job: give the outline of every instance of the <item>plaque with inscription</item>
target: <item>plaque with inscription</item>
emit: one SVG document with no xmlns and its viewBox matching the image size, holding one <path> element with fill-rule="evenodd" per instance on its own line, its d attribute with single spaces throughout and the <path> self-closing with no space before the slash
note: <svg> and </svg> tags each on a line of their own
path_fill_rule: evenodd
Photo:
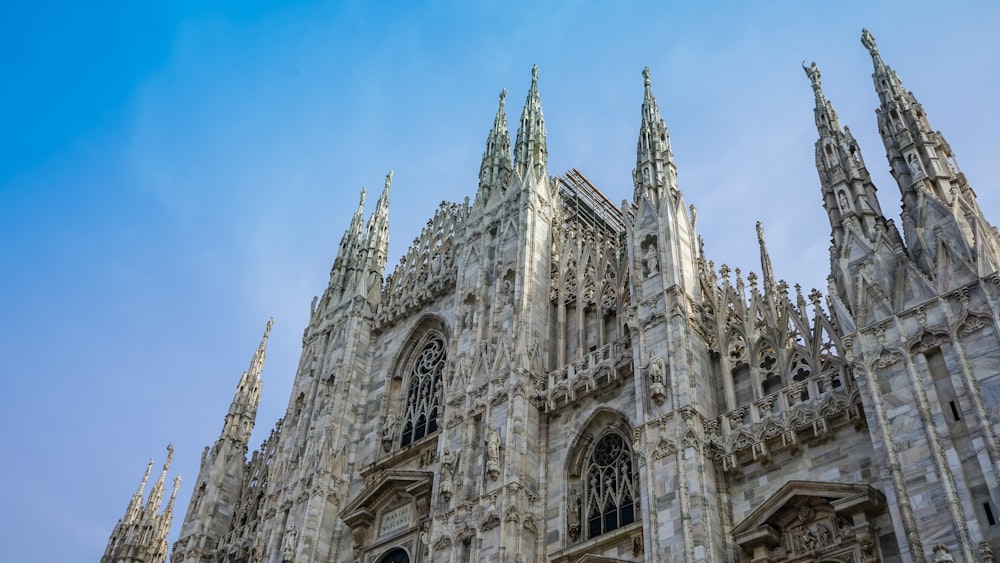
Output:
<svg viewBox="0 0 1000 563">
<path fill-rule="evenodd" d="M 382 516 L 378 532 L 379 537 L 386 535 L 401 529 L 407 528 L 411 523 L 411 505 L 407 504 L 386 512 Z"/>
</svg>

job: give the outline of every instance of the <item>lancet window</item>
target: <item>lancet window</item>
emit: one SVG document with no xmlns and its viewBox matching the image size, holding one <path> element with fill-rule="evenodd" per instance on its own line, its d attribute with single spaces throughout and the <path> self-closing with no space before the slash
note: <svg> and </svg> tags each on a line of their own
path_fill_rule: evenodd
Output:
<svg viewBox="0 0 1000 563">
<path fill-rule="evenodd" d="M 400 446 L 406 446 L 436 431 L 438 427 L 442 389 L 442 373 L 446 360 L 446 343 L 439 334 L 431 334 L 422 345 L 409 365 L 409 380 L 407 390 L 405 411 L 402 421 Z"/>
<path fill-rule="evenodd" d="M 612 432 L 606 434 L 597 441 L 586 463 L 583 473 L 584 499 L 583 513 L 586 519 L 587 537 L 592 538 L 626 525 L 635 521 L 635 494 L 636 488 L 631 447 L 620 434 Z"/>
</svg>

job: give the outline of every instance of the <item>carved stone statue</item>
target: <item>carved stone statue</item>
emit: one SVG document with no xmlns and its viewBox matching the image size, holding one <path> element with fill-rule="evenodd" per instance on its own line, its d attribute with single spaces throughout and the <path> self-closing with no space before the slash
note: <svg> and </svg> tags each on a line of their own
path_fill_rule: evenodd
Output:
<svg viewBox="0 0 1000 563">
<path fill-rule="evenodd" d="M 492 480 L 497 480 L 500 470 L 500 436 L 498 432 L 488 425 L 486 439 L 487 471 Z"/>
<path fill-rule="evenodd" d="M 862 44 L 868 49 L 872 56 L 877 55 L 878 51 L 874 37 L 867 29 L 863 29 L 861 40 Z"/>
<path fill-rule="evenodd" d="M 391 448 L 395 429 L 395 416 L 390 412 L 385 419 L 382 428 L 382 444 L 384 451 L 388 452 Z"/>
<path fill-rule="evenodd" d="M 440 491 L 443 498 L 447 501 L 451 498 L 453 491 L 453 479 L 456 459 L 457 455 L 448 448 L 444 448 L 441 455 L 440 462 Z"/>
<path fill-rule="evenodd" d="M 644 270 L 645 270 L 647 279 L 660 272 L 659 267 L 657 253 L 657 248 L 655 244 L 649 244 L 642 258 Z"/>
<path fill-rule="evenodd" d="M 647 367 L 650 377 L 651 383 L 658 383 L 662 384 L 664 381 L 664 363 L 662 359 L 654 353 L 651 349 L 649 352 L 649 362 Z"/>
<path fill-rule="evenodd" d="M 283 562 L 290 562 L 294 561 L 295 549 L 297 542 L 297 529 L 294 522 L 286 532 L 283 541 L 282 547 L 283 553 Z"/>
<path fill-rule="evenodd" d="M 569 534 L 571 539 L 575 541 L 579 538 L 581 529 L 580 519 L 581 505 L 581 499 L 578 492 L 574 492 L 570 498 L 567 517 Z"/>
<path fill-rule="evenodd" d="M 946 546 L 943 544 L 938 544 L 933 547 L 933 560 L 935 563 L 940 562 L 953 562 L 954 560 L 948 551 Z"/>
<path fill-rule="evenodd" d="M 806 66 L 803 61 L 803 68 L 812 83 L 814 88 L 819 88 L 821 85 L 821 78 L 820 73 L 818 67 L 815 62 L 812 62 L 810 66 Z"/>
<path fill-rule="evenodd" d="M 665 366 L 663 360 L 655 354 L 653 350 L 649 350 L 649 360 L 647 366 L 647 370 L 650 382 L 650 396 L 658 405 L 662 405 L 666 398 L 665 377 Z"/>
<path fill-rule="evenodd" d="M 916 154 L 912 153 L 907 156 L 907 163 L 911 174 L 911 178 L 915 180 L 924 176 L 924 174 Z"/>
</svg>

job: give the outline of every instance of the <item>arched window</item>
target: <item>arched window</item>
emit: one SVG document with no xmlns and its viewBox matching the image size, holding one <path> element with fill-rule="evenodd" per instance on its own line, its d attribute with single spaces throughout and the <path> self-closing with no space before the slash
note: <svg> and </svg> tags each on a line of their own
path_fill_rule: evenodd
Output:
<svg viewBox="0 0 1000 563">
<path fill-rule="evenodd" d="M 586 516 L 587 537 L 591 538 L 635 522 L 635 481 L 631 448 L 624 438 L 616 432 L 610 432 L 598 439 L 586 461 L 583 474 L 584 500 L 583 512 Z"/>
<path fill-rule="evenodd" d="M 410 559 L 406 551 L 400 547 L 392 550 L 380 559 L 379 563 L 409 563 Z"/>
<path fill-rule="evenodd" d="M 438 427 L 438 420 L 442 391 L 442 373 L 446 359 L 446 346 L 444 338 L 433 332 L 424 343 L 410 364 L 409 382 L 407 390 L 405 412 L 402 422 L 401 446 L 406 446 L 436 431 Z"/>
</svg>

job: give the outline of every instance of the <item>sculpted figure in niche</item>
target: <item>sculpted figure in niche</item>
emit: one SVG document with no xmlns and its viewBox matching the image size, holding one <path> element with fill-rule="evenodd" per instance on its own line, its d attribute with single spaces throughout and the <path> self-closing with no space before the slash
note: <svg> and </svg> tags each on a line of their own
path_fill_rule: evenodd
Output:
<svg viewBox="0 0 1000 563">
<path fill-rule="evenodd" d="M 442 480 L 451 481 L 454 473 L 454 466 L 457 455 L 448 448 L 445 448 L 442 453 L 441 458 L 441 472 Z"/>
<path fill-rule="evenodd" d="M 907 163 L 910 170 L 911 175 L 912 179 L 916 179 L 923 176 L 923 172 L 918 158 L 917 158 L 916 154 L 912 153 L 907 156 Z"/>
<path fill-rule="evenodd" d="M 647 369 L 650 381 L 650 394 L 652 398 L 658 405 L 662 405 L 666 398 L 666 389 L 664 384 L 665 378 L 665 370 L 664 361 L 651 350 L 649 352 L 649 359 Z"/>
<path fill-rule="evenodd" d="M 844 192 L 838 192 L 839 202 L 842 211 L 845 212 L 849 210 L 850 208 L 847 198 Z"/>
<path fill-rule="evenodd" d="M 287 562 L 294 561 L 294 552 L 297 541 L 297 530 L 294 522 L 284 536 L 282 548 L 283 550 L 283 561 Z"/>
<path fill-rule="evenodd" d="M 513 305 L 514 296 L 513 295 L 513 286 L 510 280 L 504 280 L 500 286 L 500 306 L 505 310 Z"/>
<path fill-rule="evenodd" d="M 453 479 L 456 460 L 457 455 L 448 448 L 444 448 L 440 461 L 440 491 L 443 498 L 447 501 L 451 498 L 453 490 Z"/>
<path fill-rule="evenodd" d="M 665 369 L 663 360 L 650 349 L 649 354 L 648 370 L 651 382 L 655 384 L 658 383 L 663 385 Z"/>
<path fill-rule="evenodd" d="M 644 270 L 647 278 L 648 278 L 660 272 L 659 267 L 657 253 L 657 248 L 655 244 L 649 244 L 646 249 L 642 258 Z"/>
<path fill-rule="evenodd" d="M 486 447 L 487 461 L 487 471 L 492 480 L 496 480 L 499 475 L 500 463 L 500 436 L 498 432 L 491 427 L 487 427 L 487 434 L 485 443 Z"/>
<path fill-rule="evenodd" d="M 263 552 L 264 548 L 263 543 L 263 536 L 258 535 L 256 539 L 253 547 L 251 553 L 251 559 L 252 563 L 260 563 L 263 559 Z"/>
<path fill-rule="evenodd" d="M 382 439 L 383 449 L 388 452 L 391 447 L 395 426 L 395 416 L 391 413 L 386 416 L 382 429 Z"/>
<path fill-rule="evenodd" d="M 581 528 L 580 522 L 581 502 L 580 494 L 578 492 L 574 492 L 571 496 L 569 503 L 568 514 L 568 529 L 571 539 L 574 541 L 578 539 L 580 534 Z"/>
</svg>

